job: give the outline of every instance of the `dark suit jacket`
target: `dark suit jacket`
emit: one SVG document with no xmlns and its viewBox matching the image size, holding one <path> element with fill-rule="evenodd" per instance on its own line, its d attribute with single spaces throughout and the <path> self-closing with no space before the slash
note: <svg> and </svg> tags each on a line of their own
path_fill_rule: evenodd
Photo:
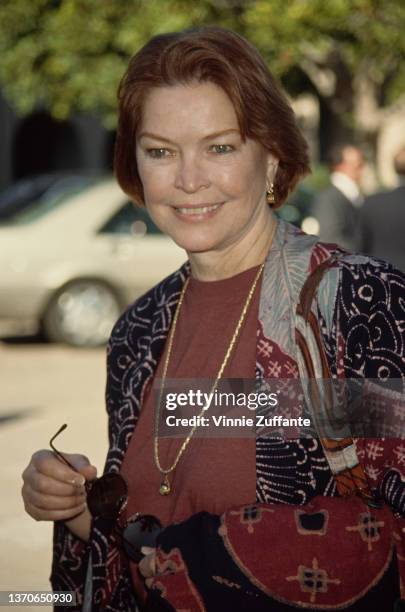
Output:
<svg viewBox="0 0 405 612">
<path fill-rule="evenodd" d="M 361 222 L 363 236 L 361 250 L 366 253 L 388 261 L 401 270 L 405 272 L 405 186 L 401 186 L 393 190 L 382 192 L 368 197 L 362 207 Z"/>
<path fill-rule="evenodd" d="M 347 250 L 351 251 L 355 251 L 359 250 L 361 235 L 359 225 L 359 211 L 341 191 L 332 184 L 330 187 L 320 193 L 315 200 L 313 209 L 313 213 L 319 223 L 320 227 L 319 235 L 322 242 L 331 243 L 335 243 Z"/>
</svg>

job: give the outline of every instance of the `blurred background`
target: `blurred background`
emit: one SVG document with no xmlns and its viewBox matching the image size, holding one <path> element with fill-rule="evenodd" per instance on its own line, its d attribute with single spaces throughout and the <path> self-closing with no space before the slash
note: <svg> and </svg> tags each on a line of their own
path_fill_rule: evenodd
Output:
<svg viewBox="0 0 405 612">
<path fill-rule="evenodd" d="M 354 248 L 385 258 L 405 270 L 404 252 L 405 220 L 405 163 L 393 163 L 405 146 L 405 4 L 400 0 L 105 0 L 2 0 L 0 7 L 0 275 L 0 472 L 3 489 L 0 527 L 2 546 L 0 589 L 47 589 L 50 564 L 51 525 L 35 523 L 25 515 L 20 499 L 21 473 L 34 450 L 47 446 L 48 440 L 64 421 L 70 424 L 60 441 L 61 451 L 86 453 L 101 472 L 107 444 L 103 397 L 105 380 L 104 345 L 114 321 L 125 306 L 181 263 L 185 255 L 161 234 L 142 210 L 135 209 L 111 178 L 116 120 L 116 89 L 130 56 L 154 34 L 202 24 L 219 24 L 240 32 L 258 47 L 287 92 L 310 146 L 313 170 L 279 213 L 308 232 L 323 235 L 321 198 L 335 188 L 347 200 L 340 208 L 345 224 L 358 230 Z M 327 216 L 328 241 L 345 242 L 337 217 Z M 348 149 L 358 151 L 357 161 L 346 155 Z"/>
</svg>

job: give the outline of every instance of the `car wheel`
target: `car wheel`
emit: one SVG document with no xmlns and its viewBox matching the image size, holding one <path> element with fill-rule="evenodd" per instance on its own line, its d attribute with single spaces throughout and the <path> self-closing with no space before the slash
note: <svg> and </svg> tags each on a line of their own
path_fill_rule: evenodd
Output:
<svg viewBox="0 0 405 612">
<path fill-rule="evenodd" d="M 55 342 L 61 342 L 76 346 L 86 347 L 103 345 L 107 342 L 112 328 L 122 310 L 114 292 L 108 285 L 96 280 L 85 279 L 74 281 L 62 288 L 52 299 L 46 311 L 43 322 L 44 330 L 48 339 Z"/>
</svg>

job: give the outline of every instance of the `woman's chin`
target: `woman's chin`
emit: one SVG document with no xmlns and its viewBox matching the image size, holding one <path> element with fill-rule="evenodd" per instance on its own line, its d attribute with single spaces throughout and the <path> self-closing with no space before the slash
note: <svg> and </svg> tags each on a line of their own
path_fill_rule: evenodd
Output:
<svg viewBox="0 0 405 612">
<path fill-rule="evenodd" d="M 212 240 L 200 241 L 193 241 L 190 240 L 186 241 L 177 242 L 179 247 L 184 249 L 189 255 L 196 255 L 217 250 L 219 250 L 219 246 L 215 244 Z"/>
<path fill-rule="evenodd" d="M 190 254 L 196 254 L 211 251 L 220 250 L 221 244 L 221 240 L 216 240 L 212 235 L 193 235 L 195 232 L 188 232 L 187 235 L 171 235 L 171 237 L 176 244 Z"/>
</svg>

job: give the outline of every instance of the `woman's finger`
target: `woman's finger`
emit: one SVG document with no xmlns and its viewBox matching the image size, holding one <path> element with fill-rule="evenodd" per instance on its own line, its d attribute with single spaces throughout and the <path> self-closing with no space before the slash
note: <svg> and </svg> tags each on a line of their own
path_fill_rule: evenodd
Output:
<svg viewBox="0 0 405 612">
<path fill-rule="evenodd" d="M 145 556 L 139 563 L 138 568 L 140 572 L 144 578 L 153 578 L 156 572 L 155 561 L 155 552 Z"/>
<path fill-rule="evenodd" d="M 84 504 L 86 501 L 85 493 L 77 493 L 73 495 L 65 496 L 59 496 L 43 494 L 31 488 L 28 483 L 25 487 L 24 495 L 29 502 L 34 506 L 40 509 L 47 510 L 68 510 Z"/>
<path fill-rule="evenodd" d="M 83 476 L 79 474 L 60 460 L 56 456 L 52 451 L 41 450 L 36 452 L 32 456 L 31 461 L 28 467 L 23 474 L 23 478 L 26 479 L 30 477 L 30 473 L 34 471 L 66 484 L 74 485 L 77 484 L 84 484 L 83 480 L 84 480 Z"/>
<path fill-rule="evenodd" d="M 40 473 L 67 484 L 71 484 L 81 486 L 85 484 L 85 477 L 76 470 L 81 469 L 90 465 L 89 461 L 84 455 L 63 453 L 63 456 L 74 466 L 71 468 L 66 464 L 51 451 L 45 450 L 40 450 L 33 454 L 31 462 L 34 467 Z"/>
<path fill-rule="evenodd" d="M 66 510 L 46 510 L 40 509 L 36 507 L 31 504 L 26 502 L 25 504 L 25 508 L 28 514 L 37 521 L 62 521 L 70 519 L 83 513 L 86 509 L 86 504 L 82 504 L 70 509 Z"/>
<path fill-rule="evenodd" d="M 84 486 L 76 486 L 72 484 L 62 482 L 37 471 L 34 468 L 24 480 L 24 482 L 30 486 L 34 490 L 45 495 L 68 496 L 79 494 L 85 492 Z"/>
</svg>

